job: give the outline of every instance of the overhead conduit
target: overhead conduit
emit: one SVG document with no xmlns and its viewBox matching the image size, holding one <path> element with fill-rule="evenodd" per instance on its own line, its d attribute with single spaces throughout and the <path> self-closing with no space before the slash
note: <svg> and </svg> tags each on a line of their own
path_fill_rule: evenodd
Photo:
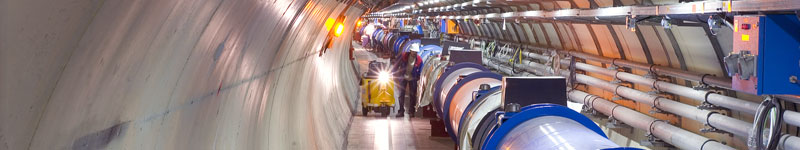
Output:
<svg viewBox="0 0 800 150">
<path fill-rule="evenodd" d="M 573 90 L 567 94 L 570 100 L 580 103 L 587 103 L 592 105 L 588 105 L 601 113 L 611 116 L 635 128 L 645 130 L 651 133 L 655 136 L 665 141 L 682 149 L 735 149 L 718 142 L 690 132 L 678 127 L 676 127 L 664 121 L 656 119 L 623 106 L 577 90 Z M 531 66 L 518 66 L 526 71 L 539 69 L 539 71 L 547 67 L 544 65 L 532 62 L 528 62 Z M 485 59 L 484 62 L 501 61 L 503 57 L 499 58 Z M 490 68 L 497 69 L 501 69 L 490 66 Z M 587 100 L 591 100 L 591 102 L 587 102 Z"/>
<path fill-rule="evenodd" d="M 569 100 L 586 105 L 606 115 L 613 116 L 620 121 L 632 126 L 632 127 L 645 130 L 657 137 L 681 149 L 705 149 L 712 150 L 735 149 L 713 140 L 693 133 L 672 125 L 667 122 L 649 116 L 597 96 L 593 95 L 577 90 L 573 90 L 568 93 Z"/>
<path fill-rule="evenodd" d="M 702 90 L 696 90 L 692 88 L 653 79 L 625 72 L 607 69 L 584 63 L 576 63 L 574 67 L 588 72 L 597 73 L 638 84 L 650 86 L 659 91 L 663 91 L 690 98 L 698 102 L 703 102 L 746 113 L 751 115 L 755 114 L 759 104 L 754 102 L 727 96 L 714 92 Z M 785 111 L 783 116 L 785 121 L 791 125 L 800 126 L 800 113 L 792 111 Z M 546 56 L 530 52 L 526 52 L 528 56 L 534 55 L 536 57 L 529 57 L 532 58 L 542 58 Z M 569 65 L 569 60 L 563 60 L 560 62 L 564 65 Z M 548 59 L 539 59 L 542 60 L 550 60 Z M 617 60 L 618 63 L 621 60 Z"/>
<path fill-rule="evenodd" d="M 748 136 L 748 130 L 751 126 L 749 123 L 711 111 L 699 109 L 695 107 L 655 95 L 650 94 L 634 89 L 620 85 L 608 82 L 604 80 L 581 74 L 577 74 L 576 78 L 578 82 L 602 89 L 633 100 L 638 102 L 647 104 L 671 113 L 697 121 L 705 123 L 709 125 L 735 134 L 741 136 Z M 536 64 L 529 66 L 519 66 L 530 70 L 535 70 L 544 71 L 545 66 L 531 61 L 529 64 Z M 570 72 L 562 69 L 558 74 L 568 77 Z"/>
<path fill-rule="evenodd" d="M 748 130 L 752 127 L 751 123 L 746 122 L 717 113 L 706 110 L 698 109 L 692 106 L 661 97 L 657 96 L 619 85 L 607 82 L 603 80 L 580 74 L 576 74 L 577 81 L 591 86 L 598 87 L 607 91 L 614 92 L 619 95 L 640 102 L 645 103 L 668 112 L 697 121 L 722 130 L 744 137 L 748 137 Z M 795 141 L 800 141 L 799 137 L 788 135 L 781 136 L 779 146 L 784 149 L 800 149 L 800 143 L 791 143 Z M 527 66 L 519 66 L 526 71 L 535 70 L 548 72 L 548 66 L 530 61 L 527 61 Z M 630 125 L 634 126 L 631 122 L 627 122 L 617 117 L 628 115 L 624 113 L 614 113 L 613 117 Z M 569 76 L 569 71 L 562 70 L 558 73 L 563 76 Z M 510 57 L 508 56 L 501 56 L 493 59 L 500 59 Z M 533 58 L 545 58 L 541 55 Z M 798 113 L 783 113 L 796 115 Z M 526 55 L 535 55 L 537 54 L 529 53 Z M 644 78 L 636 75 L 631 75 L 631 77 L 635 76 Z M 586 67 L 587 63 L 582 65 Z M 591 72 L 590 69 L 585 71 Z M 578 66 L 576 62 L 576 67 Z"/>
<path fill-rule="evenodd" d="M 690 98 L 698 102 L 704 102 L 715 106 L 719 106 L 753 115 L 755 114 L 759 104 L 754 102 L 727 96 L 714 92 L 703 90 L 697 90 L 692 88 L 653 79 L 625 72 L 607 69 L 584 63 L 576 62 L 575 68 L 589 72 L 596 73 L 608 76 L 642 85 L 650 86 L 659 91 L 662 91 Z M 645 64 L 616 59 L 607 58 L 591 54 L 574 51 L 559 50 L 535 47 L 528 47 L 539 51 L 554 51 L 578 57 L 596 61 L 620 64 L 637 64 L 634 66 L 644 66 Z M 536 63 L 529 60 L 522 60 L 522 64 L 526 71 L 541 75 L 543 71 L 553 73 L 553 69 L 548 66 Z M 800 113 L 786 110 L 783 114 L 783 118 L 786 123 L 800 127 Z M 551 57 L 531 52 L 521 52 L 527 59 L 533 59 L 545 61 L 551 61 Z M 560 60 L 561 65 L 569 65 L 569 60 Z M 655 68 L 667 68 L 657 65 L 646 65 Z M 698 76 L 706 76 L 705 79 L 717 78 L 713 76 L 703 75 Z M 500 60 L 509 56 L 499 56 Z M 678 73 L 684 75 L 698 73 Z M 659 70 L 675 70 L 671 68 Z M 684 78 L 680 76 L 672 76 L 673 77 Z M 645 72 L 651 67 L 646 67 Z M 730 85 L 730 80 L 727 84 Z M 686 72 L 681 70 L 679 72 Z M 661 72 L 656 74 L 665 73 Z"/>
</svg>

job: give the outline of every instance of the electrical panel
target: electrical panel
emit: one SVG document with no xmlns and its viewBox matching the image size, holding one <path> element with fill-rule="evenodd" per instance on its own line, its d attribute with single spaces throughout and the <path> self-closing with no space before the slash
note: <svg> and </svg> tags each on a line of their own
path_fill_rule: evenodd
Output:
<svg viewBox="0 0 800 150">
<path fill-rule="evenodd" d="M 511 103 L 519 104 L 519 106 L 526 106 L 534 104 L 549 103 L 565 106 L 567 105 L 566 86 L 566 80 L 564 77 L 556 76 L 552 76 L 548 77 L 503 77 L 503 82 L 501 90 L 502 92 L 502 103 L 501 108 Z"/>
<path fill-rule="evenodd" d="M 732 88 L 737 91 L 760 95 L 767 94 L 789 94 L 796 95 L 800 94 L 800 81 L 797 80 L 800 75 L 800 21 L 797 16 L 793 15 L 760 15 L 734 16 L 733 51 L 724 58 L 726 69 L 728 73 L 732 78 Z"/>
<path fill-rule="evenodd" d="M 470 62 L 478 64 L 482 64 L 482 51 L 478 50 L 466 49 L 463 49 L 459 50 L 449 50 L 449 58 L 452 63 L 456 64 L 464 62 Z"/>
</svg>

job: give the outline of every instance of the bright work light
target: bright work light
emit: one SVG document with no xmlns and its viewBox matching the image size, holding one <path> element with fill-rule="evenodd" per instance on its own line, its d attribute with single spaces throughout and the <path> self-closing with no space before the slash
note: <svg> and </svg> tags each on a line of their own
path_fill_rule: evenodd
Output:
<svg viewBox="0 0 800 150">
<path fill-rule="evenodd" d="M 386 71 L 380 71 L 378 75 L 378 79 L 379 83 L 384 84 L 389 82 L 391 78 L 391 77 L 390 73 Z"/>
<path fill-rule="evenodd" d="M 342 23 L 337 23 L 336 28 L 334 35 L 337 37 L 341 36 L 344 27 Z"/>
</svg>

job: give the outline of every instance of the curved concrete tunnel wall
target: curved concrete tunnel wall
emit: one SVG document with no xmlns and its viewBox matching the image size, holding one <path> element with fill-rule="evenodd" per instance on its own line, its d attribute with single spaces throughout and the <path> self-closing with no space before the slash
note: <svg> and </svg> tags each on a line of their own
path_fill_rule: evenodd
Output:
<svg viewBox="0 0 800 150">
<path fill-rule="evenodd" d="M 76 2 L 33 0 L 29 1 L 4 1 L 0 2 L 0 85 L 0 149 L 73 149 L 96 148 L 163 149 L 322 149 L 343 148 L 352 105 L 358 96 L 357 78 L 348 55 L 351 32 L 344 32 L 341 37 L 336 38 L 334 47 L 321 57 L 316 56 L 327 34 L 323 24 L 327 18 L 335 18 L 346 6 L 334 0 L 295 1 L 223 0 L 155 0 L 133 1 L 116 0 Z M 363 10 L 352 7 L 347 13 L 346 31 L 352 31 L 352 26 Z"/>
</svg>

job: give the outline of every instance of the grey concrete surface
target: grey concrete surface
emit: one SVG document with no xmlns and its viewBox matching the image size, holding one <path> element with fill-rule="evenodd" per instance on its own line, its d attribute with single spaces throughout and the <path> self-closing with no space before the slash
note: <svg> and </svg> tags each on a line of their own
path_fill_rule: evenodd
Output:
<svg viewBox="0 0 800 150">
<path fill-rule="evenodd" d="M 0 0 L 0 149 L 26 149 L 28 145 L 45 105 L 48 101 L 62 71 L 94 15 L 103 3 L 99 0 L 69 1 L 28 0 Z"/>
<path fill-rule="evenodd" d="M 448 137 L 431 137 L 430 134 L 431 127 L 429 123 L 429 119 L 405 117 L 378 117 L 379 113 L 371 113 L 367 116 L 354 116 L 348 136 L 347 149 L 352 150 L 389 150 L 393 149 L 400 150 L 411 150 L 415 149 L 424 150 L 447 150 L 454 149 L 455 143 Z"/>
<path fill-rule="evenodd" d="M 361 116 L 361 109 L 356 109 L 352 111 L 356 114 L 351 121 L 347 136 L 346 149 L 353 150 L 389 150 L 393 149 L 404 150 L 420 149 L 421 150 L 441 150 L 454 149 L 455 143 L 448 137 L 430 137 L 431 128 L 429 119 L 417 118 L 409 117 L 407 114 L 406 117 L 395 117 L 400 106 L 397 102 L 389 117 L 377 117 L 381 114 L 374 112 L 368 113 L 368 116 Z M 369 68 L 369 62 L 375 60 L 379 62 L 390 63 L 388 59 L 380 58 L 373 53 L 369 51 L 369 48 L 365 48 L 353 42 L 355 61 L 357 70 L 360 74 L 366 73 Z M 353 106 L 360 108 L 361 104 L 359 99 Z M 415 116 L 423 116 L 420 110 Z M 400 89 L 395 89 L 395 93 L 398 94 Z M 396 99 L 401 95 L 395 95 Z"/>
<path fill-rule="evenodd" d="M 333 0 L 308 1 L 304 0 L 285 1 L 239 0 L 143 0 L 133 1 L 117 0 L 95 1 L 5 1 L 0 1 L 0 30 L 1 84 L 0 95 L 0 149 L 344 149 L 345 132 L 351 113 L 348 103 L 357 100 L 357 79 L 347 56 L 351 32 L 346 32 L 334 40 L 335 46 L 321 57 L 316 56 L 328 32 L 322 25 L 327 18 L 335 18 L 345 6 Z M 348 27 L 343 31 L 351 31 L 355 20 L 362 10 L 353 7 L 346 14 Z"/>
</svg>

